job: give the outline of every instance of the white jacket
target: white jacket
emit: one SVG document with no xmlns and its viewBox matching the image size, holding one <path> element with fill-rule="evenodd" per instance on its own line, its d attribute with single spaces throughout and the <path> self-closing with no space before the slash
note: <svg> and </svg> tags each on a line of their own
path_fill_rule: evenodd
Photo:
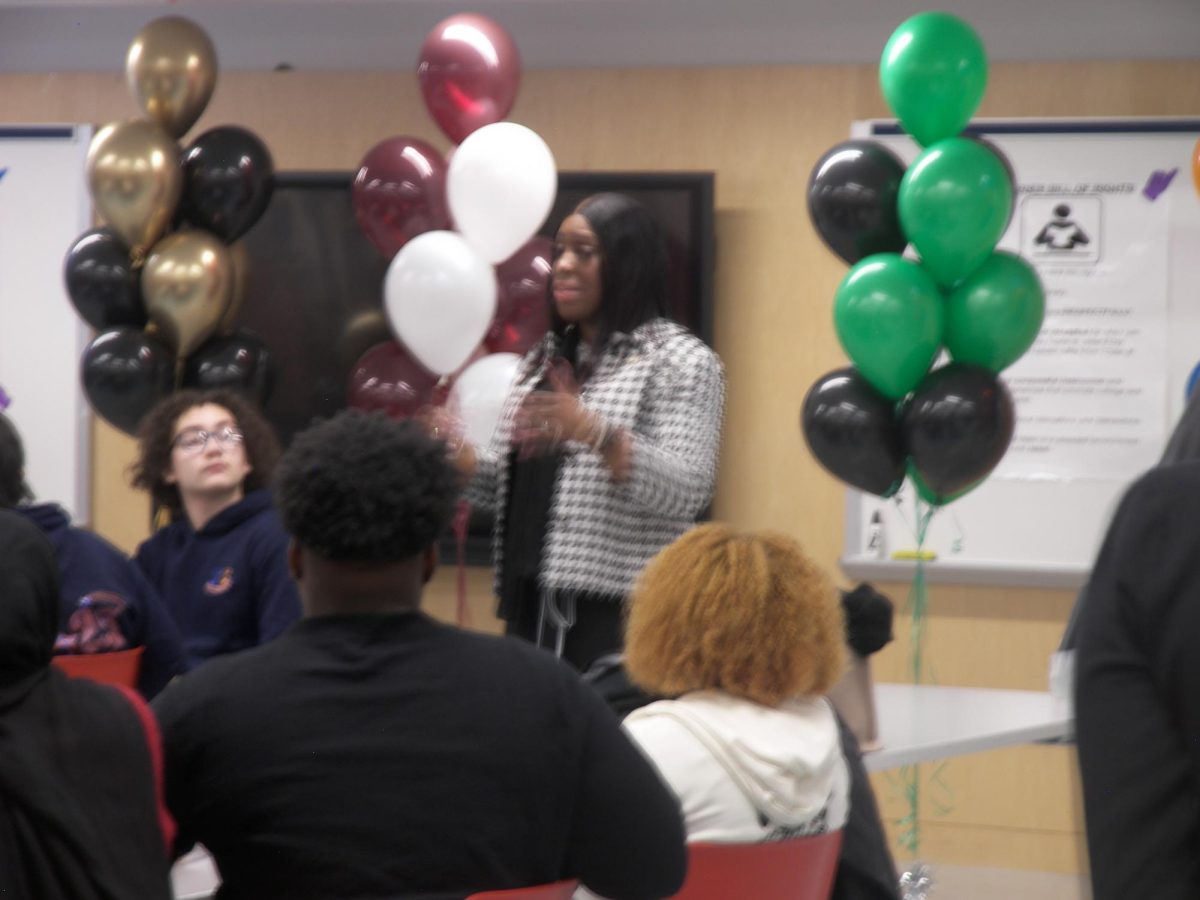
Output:
<svg viewBox="0 0 1200 900">
<path fill-rule="evenodd" d="M 680 800 L 689 842 L 761 842 L 829 831 L 843 827 L 847 817 L 849 780 L 834 713 L 825 698 L 790 699 L 777 707 L 767 707 L 715 691 L 690 693 L 676 700 L 659 701 L 635 711 L 624 720 L 624 727 L 652 760 Z"/>
</svg>

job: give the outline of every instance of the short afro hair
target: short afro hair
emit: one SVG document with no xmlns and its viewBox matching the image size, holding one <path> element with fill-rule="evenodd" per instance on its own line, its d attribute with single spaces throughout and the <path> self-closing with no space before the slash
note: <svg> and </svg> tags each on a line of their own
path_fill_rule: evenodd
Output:
<svg viewBox="0 0 1200 900">
<path fill-rule="evenodd" d="M 652 693 L 671 697 L 698 690 L 716 690 L 772 707 L 789 698 L 824 694 L 841 676 L 845 659 L 843 618 L 838 595 L 825 573 L 806 555 L 794 539 L 778 533 L 743 533 L 725 524 L 713 523 L 695 527 L 652 558 L 631 594 L 626 633 L 626 666 L 632 681 Z"/>
<path fill-rule="evenodd" d="M 414 557 L 438 539 L 451 521 L 461 482 L 447 455 L 445 443 L 432 439 L 416 423 L 393 421 L 378 413 L 347 410 L 298 434 L 276 469 L 276 499 L 285 528 L 301 546 L 331 561 L 378 563 L 394 562 Z"/>
</svg>

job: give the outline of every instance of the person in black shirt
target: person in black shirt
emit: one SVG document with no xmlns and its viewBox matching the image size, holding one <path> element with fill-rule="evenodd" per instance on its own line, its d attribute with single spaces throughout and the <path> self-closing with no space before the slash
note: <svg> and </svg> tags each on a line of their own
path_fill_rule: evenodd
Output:
<svg viewBox="0 0 1200 900">
<path fill-rule="evenodd" d="M 223 881 L 220 898 L 460 898 L 472 892 L 577 878 L 600 894 L 632 900 L 670 896 L 683 882 L 686 865 L 683 826 L 676 801 L 600 699 L 566 665 L 526 643 L 479 635 L 438 623 L 418 611 L 423 587 L 435 568 L 435 541 L 450 519 L 460 486 L 443 444 L 426 436 L 419 426 L 348 411 L 300 435 L 279 465 L 276 499 L 293 542 L 288 559 L 300 592 L 306 617 L 270 644 L 212 661 L 170 687 L 155 703 L 164 735 L 168 803 L 181 830 L 180 852 L 200 840 L 213 855 Z"/>
<path fill-rule="evenodd" d="M 1134 483 L 1120 503 L 1093 568 L 1078 612 L 1075 690 L 1076 729 L 1093 895 L 1098 900 L 1138 897 L 1172 900 L 1200 897 L 1200 656 L 1196 651 L 1196 635 L 1200 633 L 1200 557 L 1195 514 L 1200 501 L 1200 461 L 1157 466 Z"/>
</svg>

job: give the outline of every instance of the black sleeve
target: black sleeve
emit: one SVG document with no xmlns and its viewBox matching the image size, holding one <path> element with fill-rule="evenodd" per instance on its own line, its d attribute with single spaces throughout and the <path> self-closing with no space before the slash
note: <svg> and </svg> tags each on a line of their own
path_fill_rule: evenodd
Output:
<svg viewBox="0 0 1200 900">
<path fill-rule="evenodd" d="M 849 811 L 845 825 L 835 881 L 830 900 L 899 900 L 899 881 L 873 791 L 863 764 L 858 741 L 839 715 L 837 721 L 850 779 Z"/>
<path fill-rule="evenodd" d="M 1200 627 L 1200 557 L 1196 512 L 1200 505 L 1200 466 L 1157 469 L 1134 486 L 1121 504 L 1096 561 L 1079 614 L 1076 665 L 1076 724 L 1094 900 L 1124 900 L 1134 896 L 1170 900 L 1200 897 L 1200 803 L 1197 786 L 1200 739 L 1200 655 L 1193 650 Z"/>
<path fill-rule="evenodd" d="M 652 900 L 673 895 L 683 883 L 687 865 L 684 828 L 678 801 L 646 758 L 621 730 L 618 721 L 591 688 L 578 684 L 578 707 L 585 718 L 584 740 L 576 808 L 568 846 L 567 870 L 595 893 L 624 900 Z"/>
<path fill-rule="evenodd" d="M 183 674 L 186 670 L 185 655 L 181 636 L 177 626 L 159 595 L 137 566 L 130 564 L 130 574 L 138 597 L 137 604 L 139 627 L 138 642 L 145 647 L 141 662 L 138 684 L 139 691 L 148 700 L 153 699 L 175 676 Z"/>
<path fill-rule="evenodd" d="M 187 761 L 194 748 L 188 712 L 191 692 L 183 679 L 171 685 L 158 696 L 151 705 L 160 729 L 163 749 L 164 791 L 167 806 L 178 827 L 172 855 L 175 859 L 188 852 L 195 845 L 194 799 L 200 787 L 195 784 Z"/>
</svg>

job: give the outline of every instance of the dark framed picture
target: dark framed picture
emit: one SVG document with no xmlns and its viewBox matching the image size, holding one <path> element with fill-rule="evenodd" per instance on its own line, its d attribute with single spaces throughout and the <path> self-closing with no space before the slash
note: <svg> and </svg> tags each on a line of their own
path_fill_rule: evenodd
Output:
<svg viewBox="0 0 1200 900">
<path fill-rule="evenodd" d="M 273 360 L 274 388 L 264 410 L 285 444 L 314 420 L 330 416 L 345 407 L 347 382 L 354 363 L 370 347 L 392 337 L 383 312 L 382 287 L 389 262 L 374 249 L 357 225 L 350 196 L 351 172 L 279 173 L 270 207 L 236 248 L 239 277 L 244 279 L 243 301 L 235 325 L 253 331 L 266 342 Z M 709 172 L 562 172 L 555 203 L 541 233 L 552 238 L 561 220 L 586 196 L 607 190 L 631 195 L 648 208 L 662 227 L 670 259 L 672 315 L 708 343 L 712 342 L 714 243 L 714 178 Z M 469 565 L 490 565 L 491 514 L 473 511 L 463 549 Z M 441 548 L 446 562 L 455 560 L 459 549 L 452 537 Z"/>
</svg>

